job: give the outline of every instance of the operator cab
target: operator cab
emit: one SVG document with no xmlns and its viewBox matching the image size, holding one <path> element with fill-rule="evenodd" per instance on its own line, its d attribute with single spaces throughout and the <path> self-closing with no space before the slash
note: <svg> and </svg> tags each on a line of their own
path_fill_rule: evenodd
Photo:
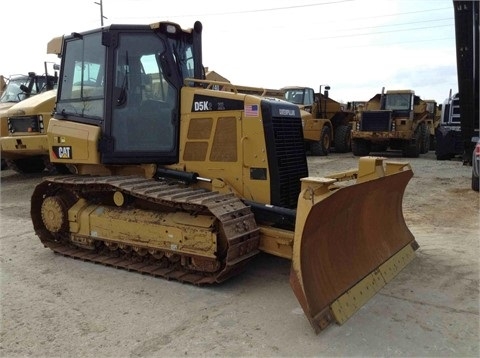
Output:
<svg viewBox="0 0 480 358">
<path fill-rule="evenodd" d="M 10 78 L 6 87 L 0 99 L 0 103 L 17 103 L 33 95 L 40 93 L 44 91 L 53 89 L 57 82 L 57 77 L 48 75 L 39 76 L 32 72 L 27 75 L 15 75 Z"/>
<path fill-rule="evenodd" d="M 65 39 L 55 118 L 99 126 L 103 129 L 99 146 L 102 164 L 123 163 L 144 163 L 148 160 L 163 164 L 170 164 L 178 161 L 178 135 L 180 111 L 179 105 L 180 91 L 185 79 L 203 75 L 198 69 L 201 65 L 201 54 L 194 49 L 194 43 L 199 40 L 202 25 L 195 25 L 197 30 L 187 31 L 181 30 L 178 25 L 170 23 L 157 23 L 150 26 L 140 25 L 116 25 L 79 34 L 75 33 Z"/>
<path fill-rule="evenodd" d="M 312 106 L 314 101 L 314 93 L 313 89 L 309 88 L 303 88 L 285 88 L 285 100 L 298 105 Z"/>
<path fill-rule="evenodd" d="M 385 98 L 384 108 L 383 109 L 392 111 L 392 118 L 408 118 L 413 119 L 413 112 L 415 97 L 413 91 L 387 91 Z"/>
</svg>

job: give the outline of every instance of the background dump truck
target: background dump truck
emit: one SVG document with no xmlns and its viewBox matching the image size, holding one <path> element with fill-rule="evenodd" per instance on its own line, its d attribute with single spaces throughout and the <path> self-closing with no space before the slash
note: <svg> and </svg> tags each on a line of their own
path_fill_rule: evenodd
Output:
<svg viewBox="0 0 480 358">
<path fill-rule="evenodd" d="M 286 100 L 299 106 L 302 111 L 303 130 L 307 148 L 312 155 L 328 155 L 332 146 L 335 147 L 335 152 L 349 152 L 351 149 L 351 131 L 355 113 L 349 110 L 346 110 L 342 104 L 330 98 L 328 94 L 330 87 L 326 87 L 324 93 L 315 93 L 312 88 L 306 87 L 289 86 L 281 89 L 285 92 Z"/>
<path fill-rule="evenodd" d="M 17 103 L 11 102 L 11 107 L 0 112 L 0 121 L 5 129 L 0 139 L 2 160 L 5 166 L 20 173 L 28 173 L 41 172 L 46 168 L 50 171 L 58 171 L 65 172 L 66 168 L 62 165 L 51 165 L 49 159 L 48 146 L 46 134 L 46 130 L 55 105 L 59 65 L 51 62 L 44 62 L 45 72 L 41 77 L 31 74 L 30 89 L 26 90 L 24 85 L 18 86 L 23 94 L 19 97 L 29 97 Z M 58 37 L 51 40 L 47 45 L 47 53 L 59 56 L 61 51 L 62 37 Z M 37 94 L 31 97 L 32 92 Z"/>
<path fill-rule="evenodd" d="M 361 112 L 355 127 L 352 131 L 352 149 L 355 156 L 366 156 L 372 151 L 401 150 L 405 157 L 417 157 L 421 154 L 428 152 L 430 145 L 430 135 L 433 125 L 433 119 L 429 118 L 426 102 L 422 100 L 411 90 L 389 90 L 385 94 L 383 90 L 381 94 L 373 97 L 367 104 L 365 110 Z"/>
<path fill-rule="evenodd" d="M 52 75 L 44 74 L 46 75 L 38 75 L 33 72 L 29 72 L 28 75 L 13 75 L 9 77 L 7 85 L 0 99 L 0 116 L 13 105 L 41 92 L 52 89 L 56 83 L 56 78 Z M 8 134 L 8 129 L 6 121 L 1 121 L 1 136 L 4 136 Z"/>
<path fill-rule="evenodd" d="M 0 98 L 0 137 L 8 136 L 9 132 L 7 120 L 5 116 L 7 110 L 16 104 L 28 98 L 44 91 L 52 89 L 56 83 L 56 78 L 47 74 L 41 75 L 37 75 L 33 72 L 29 72 L 28 75 L 13 75 L 9 77 L 8 82 Z M 2 154 L 1 163 L 1 170 L 6 169 L 7 164 Z"/>
<path fill-rule="evenodd" d="M 261 251 L 291 260 L 290 284 L 316 333 L 334 322 L 343 323 L 414 258 L 417 244 L 402 215 L 403 193 L 413 173 L 408 163 L 385 162 L 380 158 L 360 158 L 357 169 L 320 178 L 309 176 L 299 107 L 284 100 L 244 93 L 232 86 L 230 91 L 211 89 L 204 75 L 201 41 L 202 24 L 197 22 L 187 31 L 171 21 L 146 25 L 114 25 L 65 36 L 55 110 L 46 131 L 51 162 L 68 165 L 74 175 L 49 176 L 37 185 L 31 197 L 31 216 L 34 229 L 43 245 L 62 255 L 198 285 L 220 283 L 238 274 L 251 264 L 253 258 Z"/>
<path fill-rule="evenodd" d="M 42 172 L 45 168 L 50 172 L 58 172 L 67 173 L 68 171 L 64 165 L 51 164 L 49 158 L 49 151 L 46 133 L 49 121 L 54 109 L 56 97 L 56 88 L 42 93 L 16 104 L 6 111 L 0 120 L 7 120 L 9 131 L 8 135 L 0 138 L 1 150 L 1 155 L 8 168 L 22 174 L 29 173 Z"/>
</svg>

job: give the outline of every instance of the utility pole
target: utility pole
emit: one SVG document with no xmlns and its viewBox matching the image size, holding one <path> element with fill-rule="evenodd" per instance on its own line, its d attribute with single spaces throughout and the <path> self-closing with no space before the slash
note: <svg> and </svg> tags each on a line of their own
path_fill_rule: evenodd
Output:
<svg viewBox="0 0 480 358">
<path fill-rule="evenodd" d="M 101 24 L 102 28 L 104 24 L 103 22 L 103 19 L 107 19 L 107 17 L 103 16 L 103 5 L 102 0 L 99 1 L 101 2 L 93 2 L 96 4 L 100 6 L 100 12 Z"/>
</svg>

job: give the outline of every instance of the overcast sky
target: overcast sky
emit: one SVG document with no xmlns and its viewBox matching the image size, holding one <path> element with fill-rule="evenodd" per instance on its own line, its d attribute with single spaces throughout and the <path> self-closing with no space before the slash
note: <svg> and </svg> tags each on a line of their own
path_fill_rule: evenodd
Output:
<svg viewBox="0 0 480 358">
<path fill-rule="evenodd" d="M 451 91 L 457 91 L 453 0 L 296 0 L 246 0 L 242 1 L 210 0 L 103 0 L 104 26 L 114 23 L 149 23 L 164 20 L 175 21 L 185 28 L 192 27 L 195 20 L 203 22 L 203 64 L 238 85 L 278 88 L 289 85 L 308 86 L 318 90 L 319 86 L 328 84 L 331 88 L 329 96 L 338 101 L 368 100 L 383 89 L 412 89 L 424 99 L 434 99 L 441 104 Z M 53 37 L 100 27 L 101 23 L 99 0 L 4 0 L 1 5 L 2 11 L 0 74 L 7 76 L 32 71 L 43 72 L 44 61 L 59 61 L 53 55 L 46 55 L 46 45 Z"/>
</svg>

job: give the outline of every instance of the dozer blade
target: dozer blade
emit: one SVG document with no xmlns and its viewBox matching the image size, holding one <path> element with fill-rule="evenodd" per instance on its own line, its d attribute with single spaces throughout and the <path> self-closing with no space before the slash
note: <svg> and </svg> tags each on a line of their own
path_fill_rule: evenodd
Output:
<svg viewBox="0 0 480 358">
<path fill-rule="evenodd" d="M 382 158 L 361 158 L 372 171 L 362 179 L 360 167 L 357 183 L 334 190 L 330 187 L 337 180 L 322 178 L 321 180 L 309 178 L 302 179 L 302 188 L 298 203 L 290 282 L 297 298 L 316 333 L 328 326 L 331 322 L 343 323 L 415 257 L 414 251 L 418 246 L 404 219 L 402 211 L 402 200 L 407 183 L 413 175 L 409 165 L 405 163 L 387 163 L 387 170 L 383 169 Z"/>
</svg>

